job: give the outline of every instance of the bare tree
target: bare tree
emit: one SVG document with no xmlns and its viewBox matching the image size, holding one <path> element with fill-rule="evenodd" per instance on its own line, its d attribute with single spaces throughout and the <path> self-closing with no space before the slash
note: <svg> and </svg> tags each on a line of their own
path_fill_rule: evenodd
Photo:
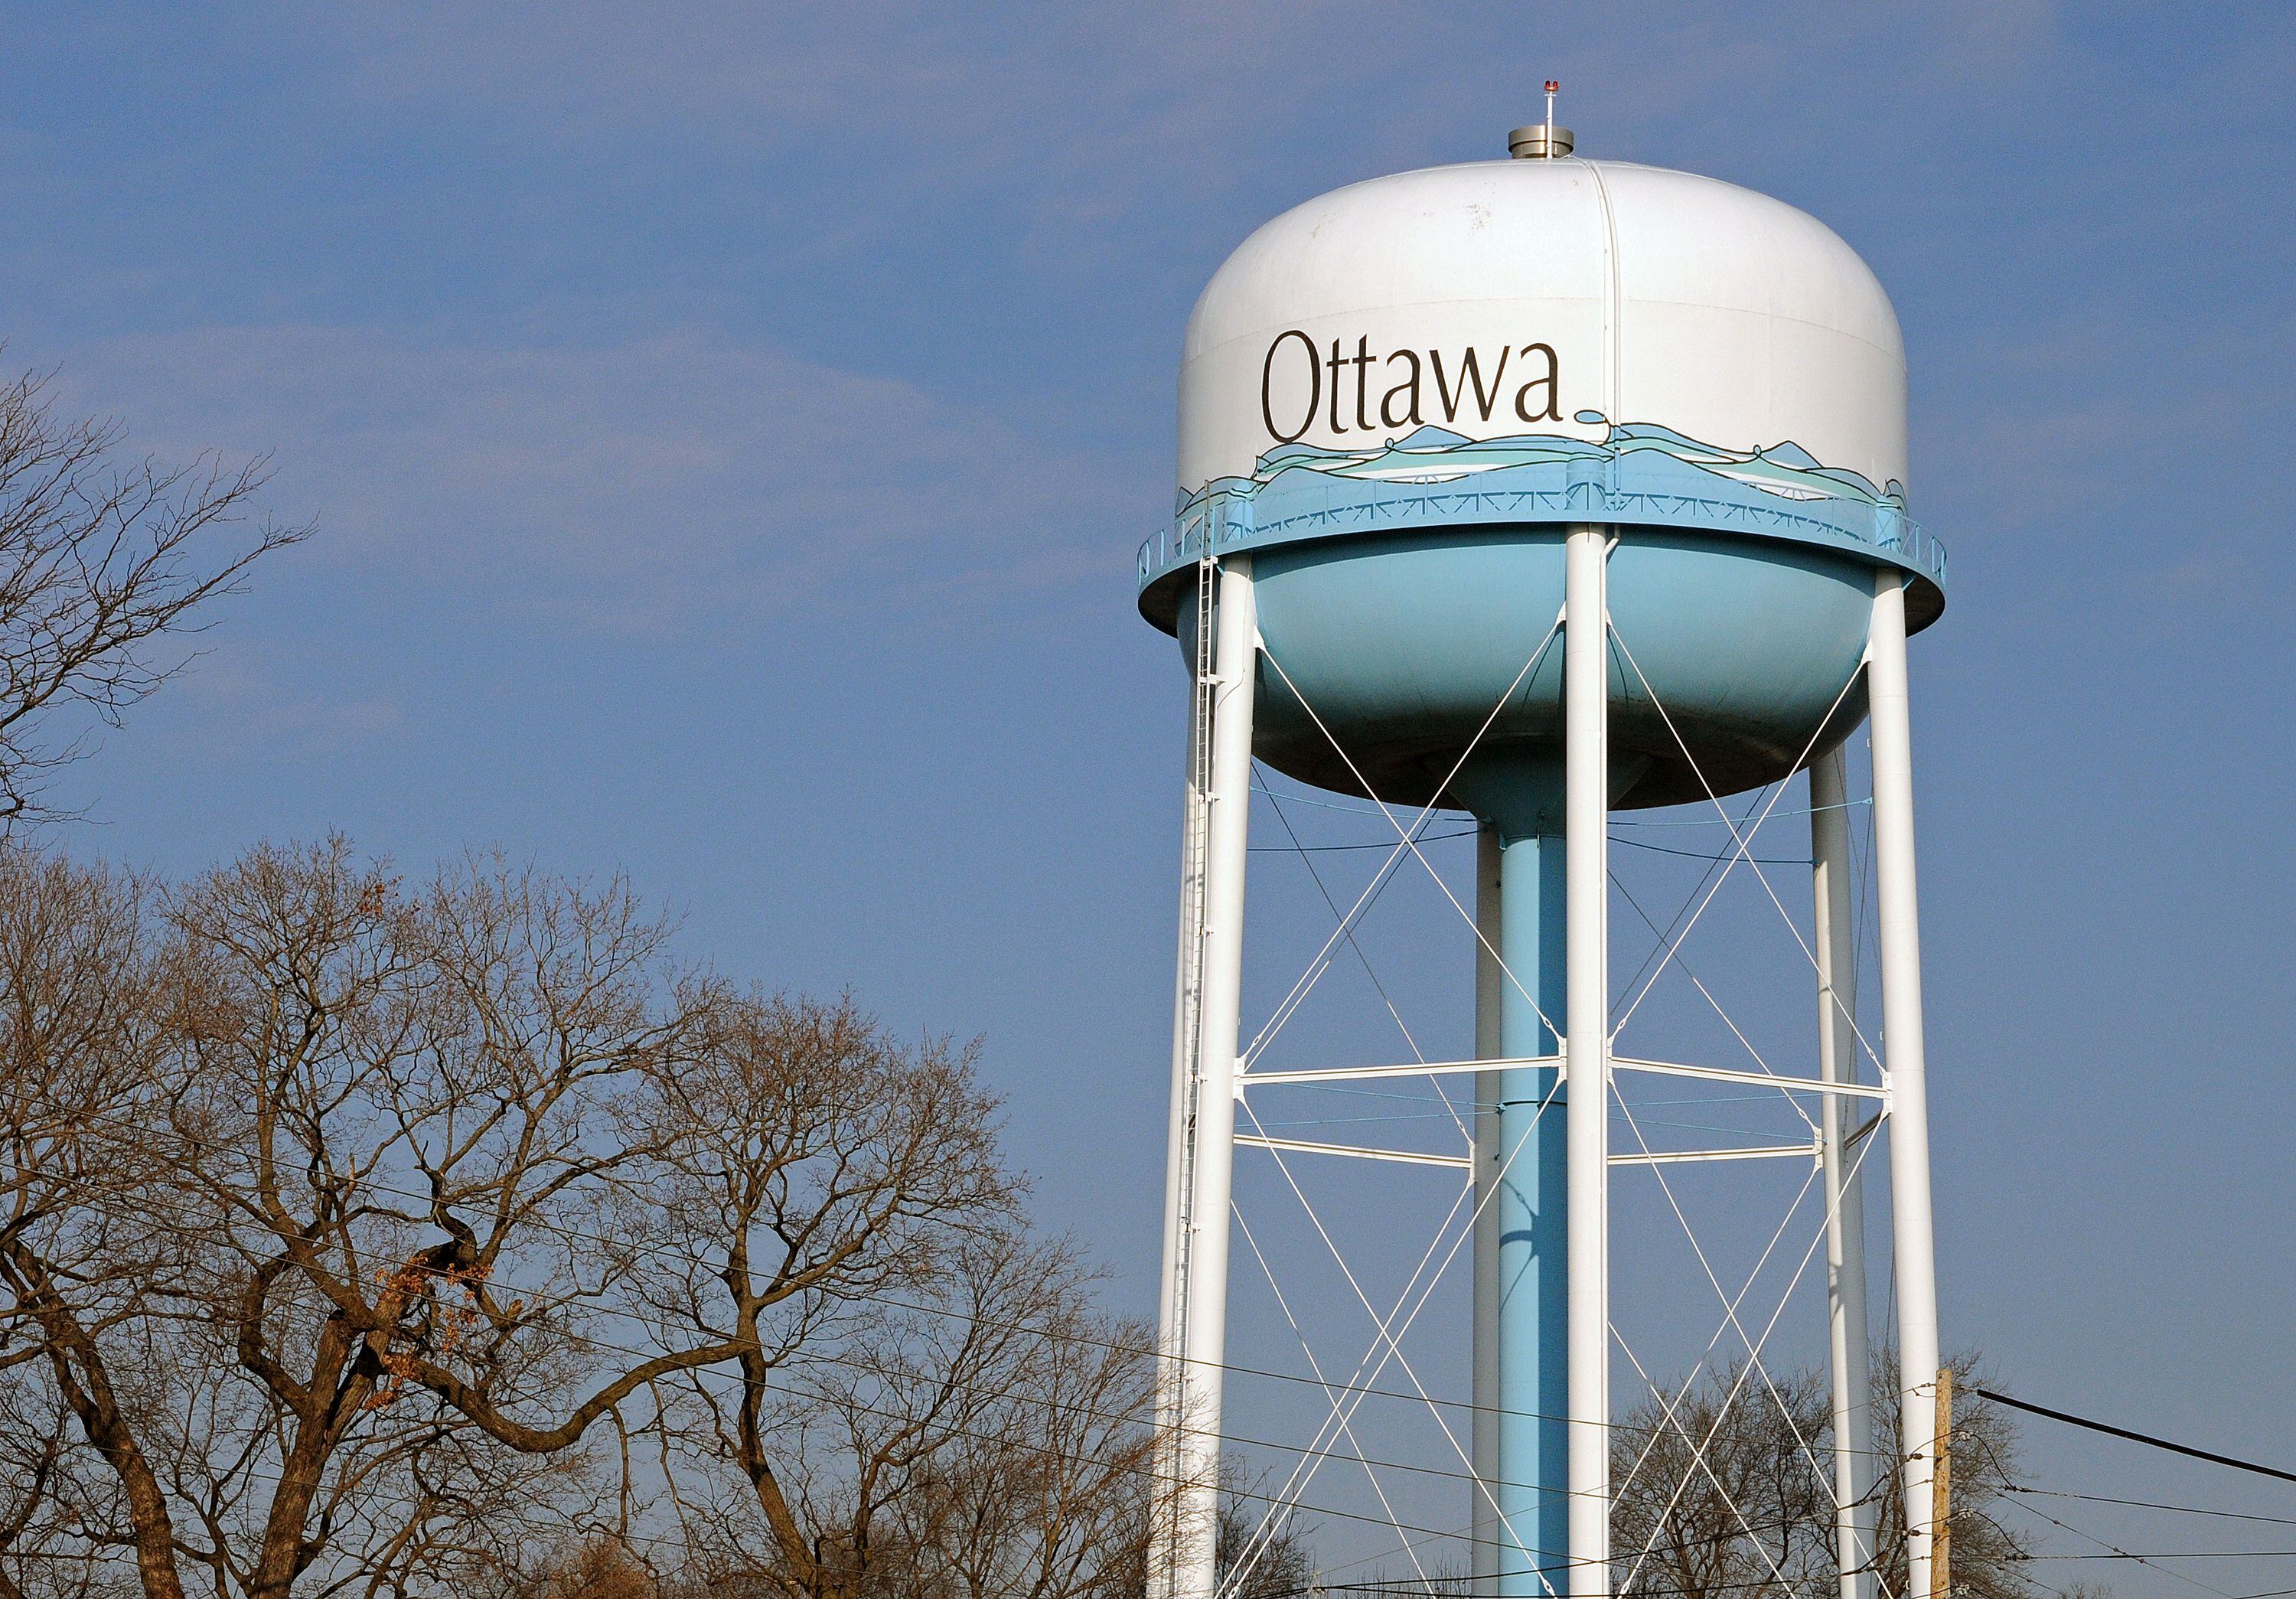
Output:
<svg viewBox="0 0 2296 1599">
<path fill-rule="evenodd" d="M 1111 1595 L 1137 1588 L 1147 1486 L 1147 1340 L 1092 1314 L 1086 1275 L 1066 1249 L 1030 1241 L 969 1048 L 896 1042 L 852 1004 L 744 994 L 669 958 L 670 929 L 619 883 L 575 884 L 482 857 L 412 885 L 341 843 L 261 850 L 184 884 L 164 887 L 12 849 L 0 853 L 0 1406 L 25 1426 L 0 1455 L 0 1572 L 28 1593 L 139 1591 L 150 1598 L 468 1593 L 575 1538 L 651 1562 L 666 1532 L 695 1536 L 662 1570 L 779 1595 Z"/>
<path fill-rule="evenodd" d="M 307 537 L 312 529 L 249 521 L 267 472 L 262 461 L 231 467 L 212 455 L 174 468 L 126 456 L 119 423 L 60 417 L 38 373 L 0 385 L 0 829 L 43 814 L 43 782 L 82 749 L 81 740 L 49 732 L 56 713 L 76 705 L 112 724 L 184 663 L 181 651 L 160 652 L 160 641 L 200 630 L 208 602 L 235 589 L 256 560 Z"/>
<path fill-rule="evenodd" d="M 2017 1483 L 2021 1427 L 2015 1414 L 1968 1390 L 1989 1381 L 1981 1372 L 1981 1357 L 1972 1350 L 1951 1357 L 1956 1387 L 1948 1451 L 1950 1464 L 1950 1582 L 1956 1599 L 2029 1599 L 2054 1591 L 2042 1587 L 2027 1574 L 2033 1542 L 2024 1530 L 2005 1521 L 2009 1489 Z M 1907 1592 L 1905 1504 L 1897 1466 L 1902 1449 L 1899 1407 L 1894 1400 L 1899 1381 L 1893 1350 L 1876 1362 L 1875 1447 L 1893 1467 L 1879 1493 L 1879 1548 L 1882 1579 L 1893 1593 Z M 2105 1599 L 2111 1590 L 2102 1584 L 2084 1582 L 2067 1591 L 2063 1599 Z"/>
<path fill-rule="evenodd" d="M 1664 1404 L 1652 1396 L 1625 1416 L 1612 1443 L 1614 1579 L 1620 1591 L 1731 1599 L 1781 1598 L 1819 1591 L 1835 1570 L 1831 1480 L 1812 1462 L 1830 1469 L 1830 1392 L 1823 1378 L 1798 1373 L 1773 1383 L 1760 1373 L 1734 1365 L 1712 1371 Z"/>
<path fill-rule="evenodd" d="M 10 1423 L 0 1565 L 9 1591 L 83 1592 L 124 1537 L 135 1506 L 144 1508 L 151 1543 L 135 1555 L 158 1570 L 172 1569 L 174 1535 L 159 1473 L 126 1419 L 133 1402 L 111 1383 L 108 1365 L 86 1359 L 102 1332 L 131 1318 L 119 1230 L 108 1218 L 136 1185 L 101 1128 L 108 1117 L 135 1118 L 148 1103 L 163 1046 L 152 1019 L 157 983 L 146 886 L 132 878 L 62 865 L 0 846 L 0 1400 Z M 91 1487 L 91 1455 L 109 1468 Z"/>
<path fill-rule="evenodd" d="M 824 1547 L 849 1556 L 842 1590 L 938 1599 L 1122 1599 L 1139 1589 L 1155 1499 L 1151 1346 L 1139 1328 L 1112 1325 L 1089 1310 L 1084 1275 L 1066 1248 L 995 1236 L 969 1242 L 917 1310 L 871 1316 L 833 1364 L 817 1363 L 791 1409 L 831 1439 L 804 1496 Z"/>
<path fill-rule="evenodd" d="M 895 1498 L 939 1493 L 960 1440 L 988 1425 L 1043 1295 L 1069 1286 L 1063 1262 L 1019 1249 L 1018 1185 L 996 1157 L 994 1103 L 976 1086 L 973 1052 L 933 1038 L 913 1049 L 898 1046 L 852 1004 L 753 996 L 730 1007 L 710 1045 L 686 1071 L 663 1080 L 652 1120 L 669 1175 L 650 1218 L 657 1257 L 680 1267 L 654 1280 L 652 1303 L 665 1338 L 731 1347 L 731 1362 L 687 1371 L 662 1422 L 663 1443 L 690 1463 L 723 1463 L 740 1491 L 685 1510 L 689 1527 L 707 1534 L 726 1574 L 810 1599 L 875 1592 L 902 1559 Z"/>
<path fill-rule="evenodd" d="M 1250 1485 L 1240 1464 L 1230 1458 L 1222 1462 L 1222 1492 L 1217 1514 L 1216 1558 L 1218 1587 L 1241 1599 L 1308 1599 L 1322 1592 L 1307 1529 L 1291 1506 L 1275 1503 L 1264 1493 L 1264 1485 Z M 1434 1586 L 1424 1580 L 1397 1584 L 1423 1592 L 1466 1595 L 1468 1584 L 1448 1585 L 1441 1573 L 1429 1573 Z M 1368 1586 L 1382 1587 L 1385 1579 L 1374 1578 Z"/>
<path fill-rule="evenodd" d="M 1796 1373 L 1777 1379 L 1741 1364 L 1714 1370 L 1662 1400 L 1652 1396 L 1623 1417 L 1612 1443 L 1614 1587 L 1617 1592 L 1752 1599 L 1824 1591 L 1837 1570 L 1830 1388 L 1821 1374 Z M 2000 1518 L 2007 1489 L 2014 1484 L 2019 1427 L 2008 1412 L 1980 1399 L 1957 1403 L 1950 1441 L 1952 1587 L 1958 1599 L 2030 1599 L 2041 1591 L 2026 1573 L 2030 1542 Z M 1906 1592 L 1906 1541 L 1902 1497 L 1894 1469 L 1876 1481 L 1881 1576 L 1883 1592 Z M 1895 1363 L 1885 1357 L 1875 1374 L 1876 1453 L 1893 1465 L 1899 1447 Z M 1974 1374 L 1977 1357 L 1964 1355 L 1953 1363 L 1964 1378 Z"/>
<path fill-rule="evenodd" d="M 548 1552 L 529 1565 L 485 1573 L 465 1590 L 468 1599 L 684 1599 L 684 1592 L 694 1592 L 683 1584 L 663 1581 L 650 1563 L 637 1557 L 625 1542 L 605 1536 L 593 1536 L 565 1550 Z"/>
<path fill-rule="evenodd" d="M 441 970 L 440 903 L 416 900 L 339 845 L 302 852 L 266 851 L 166 897 L 18 851 L 0 861 L 0 920 L 14 1013 L 9 1019 L 8 1167 L 0 1180 L 15 1202 L 0 1237 L 0 1321 L 22 1405 L 53 1404 L 77 1424 L 66 1463 L 109 1475 L 113 1517 L 79 1526 L 88 1553 L 131 1552 L 141 1591 L 161 1599 L 203 1588 L 221 1595 L 283 1595 L 315 1570 L 332 1586 L 360 1573 L 373 1590 L 515 1529 L 521 1503 L 548 1504 L 570 1464 L 501 1447 L 461 1409 L 399 1379 L 400 1345 L 457 1340 L 483 1275 L 425 1269 L 430 1208 L 465 1196 L 452 1183 L 422 1187 L 423 1124 L 410 1104 L 459 1119 L 480 1207 L 586 1162 L 546 1104 L 455 1090 L 444 1069 L 500 1055 Z M 586 1030 L 570 1013 L 616 988 L 613 966 L 659 941 L 615 897 L 536 890 L 558 918 L 526 951 L 536 982 L 498 981 L 496 996 L 542 988 L 565 1002 L 564 1048 L 645 1058 L 668 1020 L 634 1003 Z M 500 1366 L 529 1395 L 570 1379 L 577 1364 L 545 1308 L 541 1326 L 474 1341 L 471 1367 Z"/>
</svg>

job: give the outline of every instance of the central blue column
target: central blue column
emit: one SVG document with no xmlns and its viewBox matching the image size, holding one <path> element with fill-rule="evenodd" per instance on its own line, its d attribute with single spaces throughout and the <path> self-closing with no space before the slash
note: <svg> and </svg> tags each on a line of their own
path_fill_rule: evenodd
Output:
<svg viewBox="0 0 2296 1599">
<path fill-rule="evenodd" d="M 1493 1495 L 1504 1521 L 1496 1530 L 1495 1588 L 1499 1599 L 1538 1599 L 1568 1592 L 1568 1320 L 1566 1210 L 1566 1114 L 1555 1068 L 1514 1068 L 1498 1073 L 1496 1116 L 1483 1124 L 1476 1155 L 1484 1180 L 1499 1174 L 1492 1205 L 1497 1216 L 1496 1315 L 1477 1314 L 1478 1329 L 1495 1327 L 1496 1386 Z M 1455 792 L 1496 832 L 1500 844 L 1498 952 L 1509 975 L 1498 980 L 1496 1048 L 1505 1058 L 1554 1057 L 1560 1049 L 1554 1029 L 1566 1012 L 1566 911 L 1562 760 L 1521 748 L 1482 751 L 1452 784 Z"/>
<path fill-rule="evenodd" d="M 1500 1529 L 1497 1592 L 1505 1599 L 1535 1599 L 1568 1591 L 1566 1172 L 1565 1112 L 1554 1068 L 1518 1068 L 1501 1072 L 1496 1147 L 1481 1154 L 1504 1168 L 1496 1200 L 1499 1228 L 1496 1498 L 1506 1524 Z M 1564 1009 L 1565 947 L 1564 840 L 1558 832 L 1512 837 L 1502 825 L 1500 954 L 1515 981 L 1502 980 L 1499 1044 L 1507 1058 L 1555 1055 L 1556 1034 L 1540 1016 L 1559 1021 Z"/>
</svg>

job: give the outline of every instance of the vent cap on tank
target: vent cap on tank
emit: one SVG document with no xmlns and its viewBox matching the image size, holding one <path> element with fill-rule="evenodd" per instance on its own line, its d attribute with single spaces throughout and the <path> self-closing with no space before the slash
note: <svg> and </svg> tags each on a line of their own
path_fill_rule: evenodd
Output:
<svg viewBox="0 0 2296 1599">
<path fill-rule="evenodd" d="M 1509 154 L 1517 159 L 1545 159 L 1566 157 L 1574 153 L 1575 139 L 1571 128 L 1534 124 L 1512 129 L 1508 136 Z"/>
</svg>

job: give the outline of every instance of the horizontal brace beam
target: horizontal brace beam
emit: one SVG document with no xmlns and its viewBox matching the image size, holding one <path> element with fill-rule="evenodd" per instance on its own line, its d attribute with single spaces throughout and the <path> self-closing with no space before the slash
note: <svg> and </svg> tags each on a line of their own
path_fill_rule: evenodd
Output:
<svg viewBox="0 0 2296 1599">
<path fill-rule="evenodd" d="M 1815 1141 L 1799 1144 L 1770 1146 L 1749 1146 L 1726 1149 L 1612 1154 L 1608 1160 L 1611 1166 L 1649 1166 L 1677 1163 L 1789 1158 L 1817 1159 L 1821 1146 Z"/>
<path fill-rule="evenodd" d="M 1380 1078 L 1428 1077 L 1526 1068 L 1547 1069 L 1567 1075 L 1562 1056 L 1402 1063 L 1238 1073 L 1234 1081 L 1239 1095 L 1250 1086 L 1277 1086 Z M 1632 1070 L 1792 1091 L 1886 1100 L 1890 1090 L 1885 1086 L 1834 1082 L 1764 1072 L 1614 1056 L 1611 1062 L 1614 1070 Z"/>
<path fill-rule="evenodd" d="M 1236 1133 L 1232 1141 L 1237 1147 L 1253 1147 L 1276 1151 L 1359 1158 L 1401 1163 L 1435 1166 L 1467 1169 L 1472 1166 L 1469 1157 L 1289 1139 Z"/>
<path fill-rule="evenodd" d="M 1611 1062 L 1614 1070 L 1631 1070 L 1793 1091 L 1886 1100 L 1890 1093 L 1888 1086 L 1783 1076 L 1767 1072 L 1693 1065 L 1614 1056 Z"/>
<path fill-rule="evenodd" d="M 1238 1073 L 1234 1080 L 1239 1094 L 1250 1086 L 1279 1086 L 1385 1078 L 1437 1076 L 1525 1068 L 1562 1069 L 1561 1056 L 1439 1062 L 1316 1069 L 1277 1072 L 1250 1071 Z"/>
</svg>

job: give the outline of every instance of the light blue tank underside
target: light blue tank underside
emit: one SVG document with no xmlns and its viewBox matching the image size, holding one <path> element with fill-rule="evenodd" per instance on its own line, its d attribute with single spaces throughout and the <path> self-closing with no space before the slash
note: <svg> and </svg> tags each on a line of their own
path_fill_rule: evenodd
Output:
<svg viewBox="0 0 2296 1599">
<path fill-rule="evenodd" d="M 1141 551 L 1142 612 L 1186 639 L 1193 635 L 1193 566 L 1205 548 L 1253 554 L 1259 627 L 1270 661 L 1261 666 L 1254 749 L 1270 765 L 1316 785 L 1402 802 L 1460 801 L 1445 780 L 1505 694 L 1506 704 L 1477 744 L 1476 762 L 1559 753 L 1562 654 L 1558 638 L 1532 673 L 1507 693 L 1555 621 L 1563 599 L 1562 538 L 1571 524 L 1604 523 L 1619 532 L 1610 570 L 1612 771 L 1645 762 L 1614 803 L 1630 808 L 1728 793 L 1785 775 L 1863 716 L 1858 675 L 1877 567 L 1910 573 L 1909 620 L 1926 623 L 1942 609 L 1943 549 L 1904 513 L 1902 492 L 1818 463 L 1793 446 L 1727 452 L 1657 427 L 1612 427 L 1604 444 L 1538 435 L 1474 442 L 1435 430 L 1352 453 L 1289 446 L 1264 456 L 1253 479 L 1224 479 L 1185 498 L 1173 530 Z M 1401 482 L 1399 472 L 1447 480 Z"/>
</svg>

